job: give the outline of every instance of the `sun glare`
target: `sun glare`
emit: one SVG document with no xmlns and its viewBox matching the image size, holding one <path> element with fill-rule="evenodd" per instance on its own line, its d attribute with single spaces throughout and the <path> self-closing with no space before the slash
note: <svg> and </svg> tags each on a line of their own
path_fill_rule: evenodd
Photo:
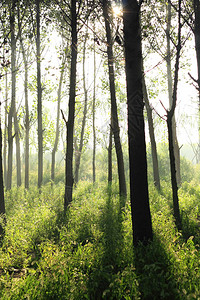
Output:
<svg viewBox="0 0 200 300">
<path fill-rule="evenodd" d="M 113 6 L 112 10 L 113 8 L 113 11 L 114 15 L 118 17 L 122 16 L 122 8 L 120 6 L 114 5 L 116 6 Z"/>
</svg>

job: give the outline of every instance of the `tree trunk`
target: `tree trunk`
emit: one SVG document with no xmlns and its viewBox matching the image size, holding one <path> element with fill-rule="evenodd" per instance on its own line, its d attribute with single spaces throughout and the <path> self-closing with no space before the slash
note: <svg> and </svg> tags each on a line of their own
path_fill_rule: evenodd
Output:
<svg viewBox="0 0 200 300">
<path fill-rule="evenodd" d="M 40 0 L 36 0 L 36 13 L 37 33 L 36 39 L 37 63 L 37 104 L 38 132 L 38 188 L 40 189 L 42 185 L 43 177 L 43 134 L 42 113 L 42 96 L 41 75 L 41 65 L 40 36 Z"/>
<path fill-rule="evenodd" d="M 17 185 L 18 187 L 21 186 L 21 165 L 20 148 L 20 140 L 19 127 L 17 117 L 17 113 L 16 108 L 15 106 L 14 117 L 14 126 L 15 132 L 16 148 L 16 159 L 17 175 Z"/>
<path fill-rule="evenodd" d="M 128 115 L 128 130 L 129 152 L 130 182 L 130 188 L 131 208 L 133 231 L 133 241 L 136 246 L 140 242 L 146 243 L 153 238 L 151 216 L 150 212 L 147 175 L 146 145 L 145 141 L 144 120 L 143 111 L 144 105 L 142 87 L 142 53 L 141 40 L 140 17 L 140 7 L 136 0 L 123 0 L 123 12 L 124 32 L 125 54 L 126 69 L 127 91 Z"/>
<path fill-rule="evenodd" d="M 58 89 L 57 106 L 57 112 L 56 129 L 56 135 L 54 145 L 52 152 L 52 156 L 51 173 L 51 179 L 53 183 L 55 179 L 55 159 L 56 153 L 58 146 L 60 130 L 59 131 L 60 123 L 60 110 L 61 96 L 62 86 L 64 74 L 66 59 L 67 59 L 66 50 L 65 51 L 65 52 L 61 68 L 60 75 L 59 85 Z"/>
<path fill-rule="evenodd" d="M 144 75 L 142 80 L 143 82 L 143 92 L 145 104 L 147 112 L 148 125 L 149 129 L 149 133 L 151 145 L 151 152 L 152 156 L 153 168 L 154 184 L 157 189 L 160 190 L 160 178 L 159 173 L 158 160 L 156 143 L 154 131 L 153 120 L 152 113 L 152 109 L 149 102 L 147 90 L 145 80 L 145 78 Z"/>
<path fill-rule="evenodd" d="M 94 76 L 93 74 L 94 78 L 93 95 L 92 112 L 92 120 L 93 138 L 93 157 L 92 161 L 93 177 L 93 183 L 95 183 L 96 179 L 96 171 L 95 167 L 96 153 L 96 133 L 95 122 L 96 100 L 96 57 L 95 40 L 95 34 L 94 37 Z M 94 33 L 95 31 L 95 21 L 94 23 Z"/>
<path fill-rule="evenodd" d="M 30 126 L 29 113 L 28 94 L 28 67 L 25 56 L 23 53 L 24 58 L 25 74 L 24 88 L 25 94 L 25 188 L 28 189 L 29 189 L 29 138 Z"/>
<path fill-rule="evenodd" d="M 0 213 L 1 217 L 3 214 L 3 218 L 4 222 L 6 221 L 5 216 L 5 208 L 4 193 L 3 176 L 2 159 L 2 136 L 1 123 L 1 119 L 0 122 Z M 0 237 L 3 233 L 3 229 L 1 225 L 0 226 Z"/>
<path fill-rule="evenodd" d="M 110 126 L 109 139 L 108 154 L 108 184 L 111 185 L 112 183 L 112 126 L 111 124 Z M 110 123 L 112 124 L 112 122 Z"/>
<path fill-rule="evenodd" d="M 13 155 L 13 136 L 12 129 L 14 112 L 15 108 L 16 88 L 16 49 L 15 28 L 15 0 L 12 1 L 12 6 L 10 14 L 10 20 L 11 40 L 11 79 L 12 83 L 11 92 L 11 103 L 8 115 L 8 159 L 7 180 L 7 190 L 10 190 L 12 185 L 12 175 Z"/>
<path fill-rule="evenodd" d="M 8 115 L 7 111 L 8 107 L 7 103 L 8 99 L 8 75 L 6 70 L 5 79 L 5 116 L 4 137 L 3 156 L 4 172 L 4 180 L 5 188 L 7 185 L 7 157 L 6 159 L 7 151 L 7 119 Z"/>
<path fill-rule="evenodd" d="M 168 130 L 169 149 L 170 163 L 171 175 L 171 179 L 173 198 L 173 205 L 174 215 L 176 223 L 178 229 L 181 229 L 181 222 L 179 206 L 178 192 L 178 188 L 176 176 L 176 172 L 175 157 L 174 153 L 173 134 L 173 128 L 172 121 L 173 115 L 169 113 L 168 114 L 167 122 Z"/>
<path fill-rule="evenodd" d="M 24 149 L 25 157 L 25 188 L 28 189 L 29 189 L 29 135 L 30 127 L 29 112 L 28 93 L 28 50 L 26 54 L 26 51 L 24 46 L 23 39 L 21 29 L 22 23 L 21 25 L 20 14 L 20 8 L 18 4 L 18 23 L 19 37 L 22 54 L 24 66 L 24 85 L 25 105 L 25 150 Z"/>
<path fill-rule="evenodd" d="M 176 106 L 177 98 L 178 75 L 179 69 L 179 65 L 181 46 L 181 26 L 182 28 L 181 21 L 181 0 L 179 0 L 179 8 L 178 13 L 179 11 L 178 20 L 178 40 L 177 47 L 176 60 L 175 67 L 174 80 L 174 84 L 172 98 L 172 104 L 170 109 L 167 113 L 167 122 L 168 130 L 169 148 L 170 162 L 171 174 L 171 178 L 173 197 L 173 205 L 175 221 L 178 229 L 181 229 L 181 220 L 179 208 L 178 189 L 176 173 L 175 156 L 174 152 L 173 125 L 173 118 Z"/>
<path fill-rule="evenodd" d="M 166 58 L 167 68 L 168 90 L 169 104 L 171 109 L 172 103 L 172 96 L 173 90 L 172 85 L 172 79 L 171 60 L 171 54 L 170 39 L 171 19 L 171 6 L 170 1 L 168 1 L 167 6 L 167 26 L 166 30 L 167 46 L 167 54 Z M 176 124 L 175 115 L 173 115 L 172 121 L 173 139 L 173 143 L 175 159 L 176 173 L 177 183 L 179 187 L 181 184 L 180 164 L 180 151 L 177 137 L 176 130 Z"/>
<path fill-rule="evenodd" d="M 87 111 L 88 95 L 86 86 L 85 61 L 86 44 L 88 37 L 88 27 L 86 27 L 85 40 L 84 39 L 83 54 L 83 80 L 84 98 L 85 96 L 84 102 L 84 106 L 82 123 L 80 141 L 79 147 L 77 153 L 77 154 L 75 157 L 75 176 L 74 180 L 75 182 L 75 186 L 78 182 L 79 178 L 79 171 L 81 156 L 83 147 L 84 137 L 85 127 L 86 123 Z"/>
<path fill-rule="evenodd" d="M 109 0 L 103 0 L 103 12 L 105 23 L 106 30 L 107 48 L 108 63 L 109 75 L 110 94 L 111 98 L 111 113 L 113 128 L 112 127 L 113 132 L 117 161 L 118 168 L 119 188 L 120 196 L 126 198 L 127 193 L 126 188 L 126 182 L 125 177 L 124 164 L 122 148 L 120 138 L 120 132 L 118 118 L 117 105 L 116 100 L 115 85 L 114 64 L 114 59 L 112 45 L 111 29 L 110 27 L 108 10 L 109 6 Z"/>
<path fill-rule="evenodd" d="M 66 151 L 65 172 L 65 187 L 64 208 L 65 213 L 68 206 L 72 201 L 73 179 L 73 141 L 74 123 L 75 113 L 76 81 L 76 77 L 77 55 L 77 25 L 76 4 L 76 0 L 71 0 L 71 39 L 72 43 L 71 48 L 71 59 L 70 82 L 70 87 L 69 98 L 68 111 L 67 134 L 67 147 Z"/>
<path fill-rule="evenodd" d="M 200 161 L 200 4 L 199 0 L 195 0 L 193 1 L 195 17 L 194 22 L 194 28 L 195 46 L 196 51 L 197 67 L 197 74 L 198 76 L 197 80 L 198 88 L 199 106 L 199 122 L 198 126 L 199 136 L 199 141 L 197 159 L 197 163 L 199 163 Z"/>
</svg>

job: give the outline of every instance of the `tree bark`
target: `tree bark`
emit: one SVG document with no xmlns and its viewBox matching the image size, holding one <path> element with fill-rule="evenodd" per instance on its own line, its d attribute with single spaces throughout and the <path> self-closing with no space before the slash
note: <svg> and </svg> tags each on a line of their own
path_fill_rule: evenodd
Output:
<svg viewBox="0 0 200 300">
<path fill-rule="evenodd" d="M 169 105 L 171 109 L 172 103 L 172 97 L 173 91 L 172 84 L 173 86 L 172 79 L 171 60 L 171 54 L 170 39 L 171 19 L 171 7 L 170 0 L 169 0 L 166 6 L 167 6 L 167 26 L 166 30 L 167 46 L 167 53 L 166 57 L 167 69 L 168 89 Z M 176 177 L 178 186 L 182 185 L 181 184 L 180 162 L 180 151 L 177 137 L 176 128 L 176 124 L 175 115 L 173 115 L 172 121 L 173 139 L 173 143 L 175 159 L 176 173 Z"/>
<path fill-rule="evenodd" d="M 8 113 L 7 111 L 8 107 L 7 103 L 8 99 L 8 75 L 6 70 L 5 79 L 5 120 L 4 125 L 5 123 L 4 130 L 4 136 L 3 157 L 4 173 L 3 171 L 4 176 L 4 180 L 5 188 L 7 185 L 7 156 L 6 158 L 7 152 L 7 121 Z"/>
<path fill-rule="evenodd" d="M 42 185 L 43 177 L 43 134 L 42 113 L 42 96 L 41 75 L 41 65 L 40 36 L 40 0 L 36 0 L 36 15 L 37 31 L 36 40 L 37 70 L 37 104 L 38 132 L 38 188 L 40 189 Z"/>
<path fill-rule="evenodd" d="M 178 75 L 179 71 L 179 64 L 181 48 L 181 26 L 182 28 L 181 21 L 181 0 L 179 0 L 178 21 L 178 40 L 177 47 L 176 60 L 175 67 L 174 80 L 174 84 L 172 98 L 172 104 L 170 109 L 167 113 L 167 121 L 168 131 L 169 147 L 170 163 L 171 175 L 171 179 L 173 198 L 173 205 L 175 221 L 178 229 L 181 229 L 181 220 L 179 207 L 178 190 L 176 171 L 175 159 L 173 137 L 173 118 L 176 106 L 177 98 Z"/>
<path fill-rule="evenodd" d="M 123 12 L 124 32 L 125 54 L 126 70 L 127 92 L 128 114 L 128 130 L 129 152 L 130 184 L 130 192 L 131 208 L 133 231 L 133 241 L 135 246 L 140 242 L 146 243 L 153 238 L 151 216 L 150 212 L 147 175 L 147 168 L 146 149 L 143 111 L 144 107 L 142 85 L 142 51 L 141 40 L 140 17 L 140 6 L 136 0 L 123 0 Z"/>
<path fill-rule="evenodd" d="M 76 86 L 76 77 L 77 55 L 77 23 L 76 4 L 77 0 L 71 0 L 71 42 L 72 40 L 71 49 L 71 59 L 70 82 L 70 87 L 69 98 L 68 111 L 67 134 L 67 147 L 66 151 L 65 172 L 65 187 L 64 208 L 64 212 L 66 212 L 68 205 L 72 202 L 73 178 L 73 138 L 74 128 L 75 108 Z"/>
<path fill-rule="evenodd" d="M 75 157 L 75 176 L 74 180 L 75 182 L 75 186 L 78 182 L 79 178 L 79 171 L 81 156 L 83 147 L 84 137 L 84 136 L 87 115 L 88 94 L 86 86 L 86 81 L 85 66 L 86 46 L 88 31 L 88 27 L 86 27 L 85 40 L 84 39 L 83 54 L 83 80 L 84 98 L 84 106 L 82 123 L 80 141 L 79 147 L 77 153 L 77 154 Z"/>
<path fill-rule="evenodd" d="M 117 159 L 118 170 L 119 186 L 119 192 L 121 197 L 125 197 L 126 198 L 127 193 L 126 188 L 126 184 L 124 166 L 123 154 L 122 149 L 120 137 L 120 131 L 118 119 L 117 105 L 116 101 L 115 84 L 114 63 L 114 58 L 112 46 L 112 40 L 110 24 L 109 17 L 108 9 L 109 7 L 109 0 L 103 0 L 103 12 L 105 23 L 106 30 L 107 50 L 108 61 L 109 79 L 110 90 L 111 102 L 111 113 L 113 128 L 112 127 L 113 132 L 115 147 Z"/>
<path fill-rule="evenodd" d="M 24 46 L 23 39 L 21 29 L 20 11 L 20 7 L 18 5 L 18 19 L 19 37 L 22 54 L 24 66 L 24 85 L 25 105 L 25 151 L 24 149 L 25 157 L 25 188 L 28 189 L 29 189 L 29 137 L 30 127 L 29 112 L 28 93 L 28 50 L 26 54 L 26 51 Z"/>
<path fill-rule="evenodd" d="M 1 119 L 0 122 L 0 213 L 1 217 L 3 214 L 3 218 L 4 222 L 6 221 L 5 214 L 5 209 L 4 192 L 3 178 L 2 155 L 2 134 L 1 123 Z M 0 237 L 3 233 L 3 229 L 1 225 L 0 226 Z"/>
<path fill-rule="evenodd" d="M 152 113 L 152 109 L 150 106 L 147 90 L 145 80 L 144 74 L 142 79 L 143 83 L 143 91 L 145 106 L 146 106 L 148 123 L 150 140 L 151 144 L 151 152 L 152 156 L 153 168 L 154 184 L 157 189 L 160 190 L 160 180 L 158 162 L 157 149 L 155 137 L 153 121 Z"/>
<path fill-rule="evenodd" d="M 197 163 L 199 163 L 200 161 L 200 4 L 199 0 L 194 0 L 193 2 L 195 18 L 194 19 L 194 28 L 195 46 L 196 51 L 197 67 L 197 73 L 198 77 L 197 79 L 198 89 L 199 107 L 199 122 L 198 126 L 199 136 L 199 141 L 197 159 Z"/>
<path fill-rule="evenodd" d="M 10 21 L 11 41 L 11 79 L 12 83 L 11 92 L 11 103 L 8 115 L 8 158 L 7 179 L 7 190 L 10 190 L 12 186 L 12 175 L 13 155 L 13 136 L 12 129 L 14 112 L 15 108 L 16 88 L 16 48 L 15 27 L 15 0 L 13 0 L 10 15 Z"/>
</svg>

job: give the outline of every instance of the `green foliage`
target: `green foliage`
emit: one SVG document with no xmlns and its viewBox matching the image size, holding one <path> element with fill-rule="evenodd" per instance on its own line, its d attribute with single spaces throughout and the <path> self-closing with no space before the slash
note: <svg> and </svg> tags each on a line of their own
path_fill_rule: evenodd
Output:
<svg viewBox="0 0 200 300">
<path fill-rule="evenodd" d="M 80 181 L 74 192 L 74 199 L 65 217 L 62 210 L 63 205 L 64 185 L 60 183 L 52 187 L 48 184 L 42 188 L 41 194 L 35 187 L 26 192 L 23 188 L 15 188 L 6 193 L 7 224 L 5 230 L 5 236 L 0 247 L 0 299 L 120 299 L 197 299 L 200 295 L 200 257 L 199 246 L 200 238 L 198 221 L 200 208 L 199 202 L 200 190 L 194 183 L 184 183 L 179 191 L 180 207 L 182 212 L 183 230 L 179 233 L 175 226 L 171 206 L 171 199 L 167 182 L 162 182 L 162 194 L 158 193 L 152 185 L 150 185 L 150 197 L 154 237 L 154 241 L 146 246 L 140 245 L 134 249 L 132 239 L 130 204 L 127 202 L 125 208 L 121 210 L 118 192 L 118 186 L 114 184 L 108 188 L 104 185 Z"/>
</svg>

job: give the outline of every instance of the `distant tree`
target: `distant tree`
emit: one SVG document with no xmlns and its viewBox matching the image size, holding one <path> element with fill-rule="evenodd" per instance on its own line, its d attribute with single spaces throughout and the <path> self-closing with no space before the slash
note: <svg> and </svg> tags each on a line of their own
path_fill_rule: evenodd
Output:
<svg viewBox="0 0 200 300">
<path fill-rule="evenodd" d="M 140 16 L 140 10 L 142 1 L 138 2 L 137 0 L 122 0 L 123 8 L 124 36 L 125 56 L 126 70 L 127 92 L 128 114 L 128 130 L 129 152 L 130 184 L 130 189 L 131 209 L 133 229 L 133 239 L 135 246 L 140 242 L 146 243 L 153 238 L 151 216 L 150 212 L 147 175 L 147 169 L 146 148 L 144 126 L 144 122 L 143 109 L 144 107 L 142 85 L 142 54 L 141 39 Z"/>
</svg>

